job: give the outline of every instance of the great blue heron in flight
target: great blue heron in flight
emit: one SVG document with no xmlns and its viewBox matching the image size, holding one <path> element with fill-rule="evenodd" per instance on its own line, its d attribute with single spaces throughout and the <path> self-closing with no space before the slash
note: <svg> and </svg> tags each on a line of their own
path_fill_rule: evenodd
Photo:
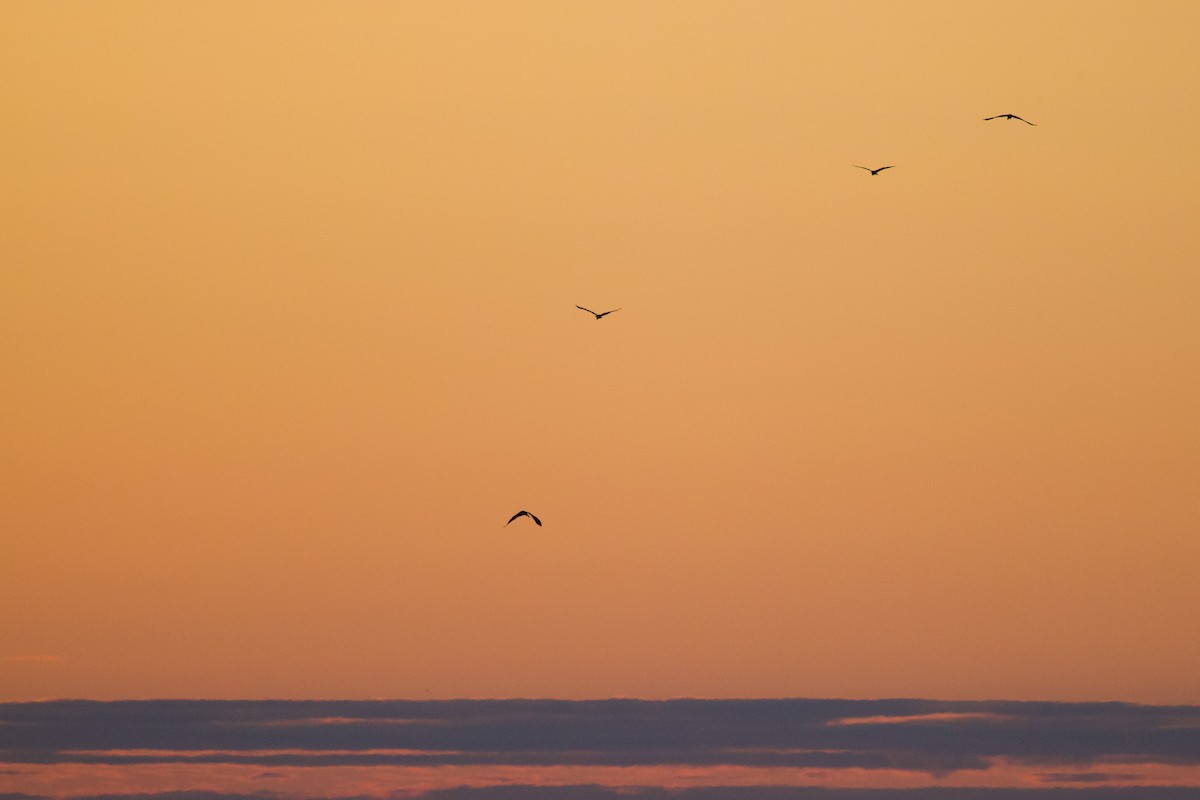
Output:
<svg viewBox="0 0 1200 800">
<path fill-rule="evenodd" d="M 851 165 L 853 166 L 869 171 L 872 176 L 876 175 L 880 172 L 887 169 L 895 167 L 895 165 L 884 166 L 876 169 L 871 169 L 871 168 L 858 165 Z"/>
<path fill-rule="evenodd" d="M 598 313 L 586 308 L 577 305 L 576 307 L 589 313 L 593 314 L 597 320 L 602 318 L 607 315 L 615 312 L 621 310 L 620 308 Z"/>
<path fill-rule="evenodd" d="M 521 510 L 512 516 L 505 526 L 522 516 L 529 516 L 538 526 L 542 526 L 540 519 L 531 513 L 525 510 Z"/>
<path fill-rule="evenodd" d="M 988 121 L 998 119 L 1003 119 L 1018 120 L 1035 127 L 1037 125 L 1014 114 L 1002 114 L 987 118 L 982 121 Z"/>
</svg>

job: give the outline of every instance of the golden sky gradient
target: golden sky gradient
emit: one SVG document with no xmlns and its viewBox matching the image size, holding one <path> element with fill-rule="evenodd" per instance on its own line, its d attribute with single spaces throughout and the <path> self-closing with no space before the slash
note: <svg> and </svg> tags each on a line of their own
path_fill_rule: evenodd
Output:
<svg viewBox="0 0 1200 800">
<path fill-rule="evenodd" d="M 325 3 L 4 2 L 0 16 L 0 701 L 39 698 L 887 696 L 1200 702 L 1200 153 L 1200 4 L 1192 2 L 477 2 Z M 503 524 L 524 507 L 546 524 Z M 597 322 L 574 305 L 621 311 Z M 875 177 L 850 165 L 897 165 Z M 981 120 L 1007 112 L 1038 123 Z"/>
</svg>

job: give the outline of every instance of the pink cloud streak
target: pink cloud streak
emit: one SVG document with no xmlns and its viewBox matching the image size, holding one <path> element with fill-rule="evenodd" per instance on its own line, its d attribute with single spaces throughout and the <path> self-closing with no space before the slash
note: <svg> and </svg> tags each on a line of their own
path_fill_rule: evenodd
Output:
<svg viewBox="0 0 1200 800">
<path fill-rule="evenodd" d="M 508 785 L 557 786 L 595 784 L 618 789 L 652 786 L 674 789 L 723 786 L 817 786 L 835 788 L 922 788 L 934 786 L 960 788 L 1095 788 L 1099 786 L 1200 786 L 1200 766 L 1122 763 L 1117 774 L 1097 780 L 1096 764 L 1087 771 L 1051 770 L 1044 764 L 1031 765 L 997 758 L 988 769 L 964 771 L 936 777 L 924 771 L 892 769 L 664 765 L 615 767 L 607 766 L 367 766 L 286 767 L 270 769 L 268 788 L 262 765 L 194 764 L 183 763 L 122 765 L 57 764 L 52 765 L 0 764 L 0 792 L 20 792 L 66 797 L 83 794 L 188 791 L 251 793 L 265 788 L 300 799 L 355 795 L 375 797 L 410 797 L 438 789 Z"/>
</svg>

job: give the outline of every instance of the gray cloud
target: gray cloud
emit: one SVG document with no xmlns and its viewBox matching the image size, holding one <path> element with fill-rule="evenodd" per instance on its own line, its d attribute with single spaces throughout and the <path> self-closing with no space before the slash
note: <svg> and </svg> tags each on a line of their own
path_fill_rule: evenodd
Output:
<svg viewBox="0 0 1200 800">
<path fill-rule="evenodd" d="M 498 786 L 477 789 L 465 788 L 431 792 L 420 796 L 420 800 L 1196 800 L 1196 789 L 1154 787 L 1061 789 L 959 788 L 882 789 L 834 789 L 814 787 L 711 787 L 677 790 L 646 788 L 632 792 L 595 786 L 551 787 L 525 786 Z"/>
<path fill-rule="evenodd" d="M 622 766 L 661 764 L 771 766 L 921 770 L 935 775 L 986 768 L 998 756 L 1032 764 L 1076 766 L 1078 775 L 1097 762 L 1200 764 L 1200 708 L 1192 706 L 1148 706 L 1114 703 L 955 702 L 914 700 L 580 701 L 506 701 L 71 701 L 0 704 L 0 760 L 12 763 L 238 763 L 264 766 L 550 764 Z"/>
<path fill-rule="evenodd" d="M 651 787 L 629 790 L 590 785 L 548 787 L 516 785 L 479 788 L 464 788 L 434 791 L 417 796 L 399 795 L 409 800 L 1196 800 L 1197 794 L 1194 788 L 1149 787 L 1061 789 L 932 788 L 916 789 L 832 789 L 805 787 L 713 787 L 673 790 Z M 103 795 L 74 795 L 71 800 L 262 800 L 276 795 L 270 793 L 234 794 L 194 791 L 149 794 Z M 19 794 L 0 794 L 0 800 L 57 800 L 46 796 Z M 356 796 L 336 796 L 324 800 L 377 800 Z"/>
</svg>

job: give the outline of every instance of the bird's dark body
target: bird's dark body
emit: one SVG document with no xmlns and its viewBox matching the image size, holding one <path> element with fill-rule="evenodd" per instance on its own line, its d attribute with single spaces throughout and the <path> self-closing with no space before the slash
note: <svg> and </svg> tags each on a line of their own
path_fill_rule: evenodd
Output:
<svg viewBox="0 0 1200 800">
<path fill-rule="evenodd" d="M 581 310 L 584 310 L 594 315 L 594 317 L 598 320 L 616 311 L 622 310 L 620 308 L 598 313 L 584 307 L 576 305 L 576 307 Z"/>
<path fill-rule="evenodd" d="M 1017 120 L 1023 122 L 1028 125 L 1035 126 L 1037 125 L 1014 114 L 1002 114 L 987 118 L 982 121 L 989 121 L 997 119 L 1002 119 Z"/>
</svg>

